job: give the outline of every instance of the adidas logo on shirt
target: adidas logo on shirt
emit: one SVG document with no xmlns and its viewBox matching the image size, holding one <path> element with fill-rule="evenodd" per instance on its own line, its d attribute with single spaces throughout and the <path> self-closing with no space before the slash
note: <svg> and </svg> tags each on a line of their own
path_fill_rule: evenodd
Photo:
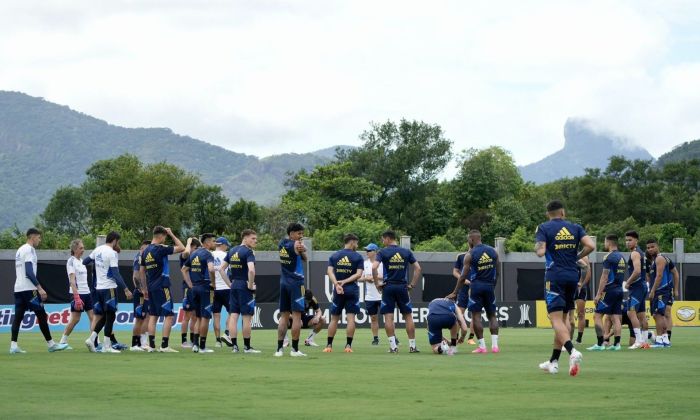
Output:
<svg viewBox="0 0 700 420">
<path fill-rule="evenodd" d="M 562 227 L 555 237 L 555 240 L 563 241 L 564 240 L 574 240 L 575 238 L 568 230 L 566 227 Z"/>
<path fill-rule="evenodd" d="M 240 256 L 239 258 L 238 252 L 237 252 L 233 254 L 230 259 L 232 261 L 240 261 Z"/>
<path fill-rule="evenodd" d="M 146 257 L 145 262 L 147 263 L 151 263 L 155 261 L 150 252 L 149 252 Z"/>
<path fill-rule="evenodd" d="M 200 261 L 198 257 L 198 256 L 194 258 L 191 263 L 193 265 L 201 265 Z"/>
<path fill-rule="evenodd" d="M 480 264 L 484 264 L 489 263 L 493 261 L 494 260 L 485 253 L 483 253 L 478 262 Z"/>
<path fill-rule="evenodd" d="M 279 252 L 280 257 L 287 258 L 289 258 L 289 255 L 286 249 L 287 248 L 281 248 Z"/>
<path fill-rule="evenodd" d="M 349 256 L 345 256 L 339 260 L 336 265 L 341 266 L 350 266 L 352 265 L 348 257 Z"/>
<path fill-rule="evenodd" d="M 390 258 L 390 263 L 404 263 L 404 260 L 399 253 L 396 253 L 395 255 Z"/>
</svg>

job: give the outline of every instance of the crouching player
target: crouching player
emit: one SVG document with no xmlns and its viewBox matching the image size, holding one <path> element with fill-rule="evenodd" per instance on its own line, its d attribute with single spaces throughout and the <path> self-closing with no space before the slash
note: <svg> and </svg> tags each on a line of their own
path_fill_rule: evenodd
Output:
<svg viewBox="0 0 700 420">
<path fill-rule="evenodd" d="M 454 300 L 446 298 L 440 298 L 432 300 L 429 304 L 427 318 L 428 328 L 428 338 L 434 354 L 441 354 L 454 355 L 457 351 L 458 334 L 461 329 L 461 336 L 460 341 L 463 341 L 467 333 L 468 329 L 462 312 L 458 310 Z M 442 330 L 446 328 L 450 330 L 450 342 L 448 347 L 446 340 L 442 337 Z"/>
</svg>

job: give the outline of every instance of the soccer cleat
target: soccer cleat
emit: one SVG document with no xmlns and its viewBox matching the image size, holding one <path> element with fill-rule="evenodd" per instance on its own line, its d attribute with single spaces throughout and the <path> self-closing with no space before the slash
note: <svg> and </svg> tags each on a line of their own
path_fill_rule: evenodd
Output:
<svg viewBox="0 0 700 420">
<path fill-rule="evenodd" d="M 588 351 L 602 351 L 606 349 L 606 347 L 605 346 L 601 346 L 597 344 L 587 348 Z"/>
<path fill-rule="evenodd" d="M 121 353 L 121 351 L 115 349 L 110 346 L 103 346 L 101 353 Z"/>
<path fill-rule="evenodd" d="M 94 343 L 92 339 L 91 338 L 87 338 L 89 339 L 85 340 L 85 344 L 89 351 L 93 353 L 96 352 L 96 348 Z"/>
<path fill-rule="evenodd" d="M 452 356 L 456 354 L 457 352 L 457 348 L 455 347 L 450 347 L 450 348 L 446 354 L 449 356 Z"/>
<path fill-rule="evenodd" d="M 233 343 L 230 337 L 225 335 L 220 337 L 221 343 L 225 344 L 226 346 L 231 347 L 233 346 Z"/>
<path fill-rule="evenodd" d="M 649 349 L 650 347 L 649 343 L 643 342 L 645 343 L 642 343 L 640 348 L 643 349 Z"/>
<path fill-rule="evenodd" d="M 193 346 L 194 345 L 190 342 L 183 342 L 181 345 L 182 348 L 192 348 Z"/>
<path fill-rule="evenodd" d="M 371 343 L 371 345 L 375 346 L 379 345 L 379 341 L 378 339 L 374 339 Z"/>
<path fill-rule="evenodd" d="M 621 345 L 619 344 L 615 345 L 613 345 L 606 348 L 606 350 L 611 351 L 620 351 L 621 349 Z"/>
<path fill-rule="evenodd" d="M 558 372 L 558 362 L 555 362 L 547 361 L 540 364 L 539 363 L 539 368 L 544 371 L 551 374 L 557 374 Z"/>
<path fill-rule="evenodd" d="M 139 346 L 133 346 L 129 348 L 129 351 L 134 352 L 143 352 L 146 350 Z"/>
<path fill-rule="evenodd" d="M 494 353 L 499 353 L 500 351 L 499 347 L 495 346 L 497 347 L 492 347 L 492 348 L 491 352 Z"/>
<path fill-rule="evenodd" d="M 326 346 L 322 351 L 322 352 L 327 353 L 331 353 L 333 351 L 332 348 L 333 347 Z"/>
<path fill-rule="evenodd" d="M 195 344 L 195 345 L 192 346 L 192 352 L 197 353 L 199 352 L 199 346 Z"/>
<path fill-rule="evenodd" d="M 582 359 L 582 354 L 578 350 L 574 349 L 571 354 L 569 358 L 569 372 L 570 376 L 576 376 L 580 370 L 580 366 Z"/>
<path fill-rule="evenodd" d="M 233 345 L 232 352 L 233 353 L 239 353 L 240 351 L 238 345 Z"/>
<path fill-rule="evenodd" d="M 120 351 L 129 349 L 130 348 L 126 345 L 121 343 L 116 343 L 112 345 L 112 349 L 113 348 L 117 350 L 121 350 Z"/>
<path fill-rule="evenodd" d="M 199 352 L 200 354 L 205 353 L 214 353 L 214 350 L 207 348 L 203 348 L 205 349 L 200 349 Z"/>
<path fill-rule="evenodd" d="M 98 353 L 102 352 L 103 347 L 102 343 L 98 343 L 95 347 L 95 351 Z"/>
<path fill-rule="evenodd" d="M 278 350 L 272 355 L 275 357 L 281 357 L 283 356 L 283 352 L 280 348 L 280 350 Z"/>
<path fill-rule="evenodd" d="M 178 353 L 178 351 L 169 347 L 162 347 L 158 349 L 159 352 L 164 353 Z"/>
<path fill-rule="evenodd" d="M 16 347 L 14 348 L 10 348 L 10 354 L 23 354 L 27 353 L 24 349 L 23 351 L 20 347 Z"/>
<path fill-rule="evenodd" d="M 297 351 L 293 350 L 290 352 L 290 356 L 293 357 L 305 357 L 308 356 L 304 353 L 300 351 L 296 350 Z"/>
<path fill-rule="evenodd" d="M 396 348 L 390 349 L 389 348 L 388 353 L 398 354 L 399 350 L 397 346 Z"/>
<path fill-rule="evenodd" d="M 307 339 L 304 341 L 304 345 L 307 346 L 314 347 L 318 347 L 320 346 L 316 343 L 315 343 L 313 339 Z"/>
<path fill-rule="evenodd" d="M 62 343 L 65 344 L 66 344 L 66 346 L 65 350 L 73 350 L 73 348 L 69 345 L 66 343 Z"/>
<path fill-rule="evenodd" d="M 244 353 L 249 354 L 257 354 L 261 353 L 261 351 L 253 348 L 252 347 L 248 347 L 250 348 L 244 349 Z"/>
<path fill-rule="evenodd" d="M 350 346 L 346 346 L 344 349 L 344 352 L 347 353 L 353 353 L 353 351 L 351 347 Z"/>
<path fill-rule="evenodd" d="M 470 353 L 475 354 L 484 354 L 488 353 L 488 350 L 486 348 L 480 347 L 476 347 L 478 348 L 474 350 Z"/>
<path fill-rule="evenodd" d="M 410 347 L 409 349 L 409 353 L 420 353 L 420 351 L 416 348 L 418 347 Z"/>
<path fill-rule="evenodd" d="M 49 347 L 48 348 L 48 352 L 54 352 L 61 351 L 65 350 L 68 346 L 68 344 L 62 343 L 64 344 L 58 343 L 56 343 Z"/>
<path fill-rule="evenodd" d="M 467 344 L 471 345 L 475 345 L 477 344 L 473 338 L 472 339 L 468 339 Z"/>
<path fill-rule="evenodd" d="M 635 342 L 634 344 L 628 347 L 629 350 L 633 350 L 642 348 L 643 344 L 639 342 Z"/>
<path fill-rule="evenodd" d="M 215 347 L 218 348 L 222 348 L 222 343 L 218 341 L 215 343 Z"/>
<path fill-rule="evenodd" d="M 145 352 L 151 353 L 155 352 L 155 349 L 149 346 L 144 346 L 142 347 Z"/>
<path fill-rule="evenodd" d="M 395 338 L 395 342 L 397 346 L 400 344 L 399 340 L 396 336 Z"/>
</svg>

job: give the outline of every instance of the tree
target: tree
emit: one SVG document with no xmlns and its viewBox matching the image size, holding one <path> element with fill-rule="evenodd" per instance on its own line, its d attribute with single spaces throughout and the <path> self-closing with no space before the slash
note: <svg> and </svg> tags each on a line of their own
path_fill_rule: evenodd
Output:
<svg viewBox="0 0 700 420">
<path fill-rule="evenodd" d="M 313 247 L 318 250 L 336 250 L 343 247 L 343 237 L 349 233 L 354 233 L 360 240 L 360 246 L 365 246 L 370 243 L 379 243 L 381 234 L 386 228 L 386 222 L 380 219 L 374 220 L 370 220 L 356 217 L 351 219 L 341 219 L 337 224 L 326 229 L 321 229 L 316 231 L 313 236 Z"/>
<path fill-rule="evenodd" d="M 239 238 L 241 232 L 245 229 L 254 229 L 260 234 L 265 232 L 270 233 L 264 229 L 264 208 L 253 201 L 247 201 L 241 198 L 230 206 L 227 212 L 228 220 L 227 232 L 237 238 Z"/>
<path fill-rule="evenodd" d="M 436 236 L 428 240 L 421 242 L 415 247 L 415 251 L 424 252 L 456 252 L 457 248 L 444 236 Z"/>
<path fill-rule="evenodd" d="M 86 193 L 83 188 L 71 186 L 65 186 L 59 188 L 53 195 L 44 211 L 40 217 L 42 223 L 45 227 L 58 233 L 61 233 L 76 237 L 86 233 L 89 231 L 88 227 L 90 222 L 89 213 L 89 205 Z"/>
<path fill-rule="evenodd" d="M 195 234 L 199 234 L 207 232 L 221 234 L 227 230 L 229 226 L 229 217 L 228 210 L 229 200 L 223 195 L 222 188 L 218 186 L 200 184 L 193 189 L 190 195 L 189 199 L 192 210 L 193 225 Z"/>
</svg>

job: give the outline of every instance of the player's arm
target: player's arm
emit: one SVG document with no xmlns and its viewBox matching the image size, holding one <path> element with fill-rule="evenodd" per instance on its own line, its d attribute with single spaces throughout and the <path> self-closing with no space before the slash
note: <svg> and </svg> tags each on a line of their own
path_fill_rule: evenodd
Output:
<svg viewBox="0 0 700 420">
<path fill-rule="evenodd" d="M 294 251 L 301 257 L 303 261 L 307 262 L 307 250 L 305 246 L 301 241 L 302 240 L 299 240 L 295 242 Z"/>
<path fill-rule="evenodd" d="M 43 288 L 39 283 L 35 273 L 34 272 L 33 266 L 31 261 L 25 261 L 25 272 L 26 276 L 37 289 L 39 293 L 42 300 L 46 300 L 47 296 L 46 292 Z"/>
<path fill-rule="evenodd" d="M 333 266 L 329 264 L 327 268 L 327 274 L 329 278 L 333 284 L 336 292 L 338 294 L 343 294 L 342 282 L 338 281 L 335 275 L 334 268 Z"/>
<path fill-rule="evenodd" d="M 225 259 L 220 266 L 218 271 L 221 276 L 229 287 L 230 287 L 231 283 L 229 278 L 228 275 L 228 270 L 229 264 Z"/>
<path fill-rule="evenodd" d="M 633 271 L 628 279 L 625 284 L 625 289 L 629 289 L 630 285 L 638 279 L 640 278 L 641 272 L 641 260 L 639 252 L 632 252 L 630 257 L 632 262 L 633 267 Z"/>
<path fill-rule="evenodd" d="M 450 297 L 456 297 L 463 286 L 470 284 L 470 282 L 468 279 L 470 274 L 472 257 L 469 251 L 463 256 L 463 267 L 462 272 L 457 280 L 457 282 L 454 290 Z"/>
<path fill-rule="evenodd" d="M 364 267 L 358 267 L 355 273 L 343 281 L 343 285 L 348 284 L 353 282 L 357 282 L 362 276 L 363 275 Z"/>
<path fill-rule="evenodd" d="M 595 245 L 591 237 L 587 235 L 586 235 L 581 238 L 581 244 L 583 245 L 583 249 L 579 252 L 577 256 L 577 260 L 579 260 L 584 257 L 589 255 L 590 253 L 594 251 L 595 247 Z"/>
<path fill-rule="evenodd" d="M 537 241 L 535 244 L 535 249 L 534 247 L 535 252 L 538 257 L 542 257 L 545 255 L 546 247 L 546 243 L 543 241 Z"/>
<path fill-rule="evenodd" d="M 139 269 L 140 289 L 143 295 L 144 295 L 144 299 L 148 299 L 148 290 L 146 276 L 146 269 L 144 265 L 141 265 Z"/>
<path fill-rule="evenodd" d="M 82 261 L 83 265 L 87 266 L 93 263 L 94 261 L 94 259 L 90 257 L 92 256 L 86 256 Z"/>
<path fill-rule="evenodd" d="M 168 235 L 173 241 L 174 245 L 175 244 L 174 248 L 173 253 L 180 253 L 184 251 L 185 247 L 181 241 L 174 234 L 170 228 L 165 228 L 166 231 Z"/>
<path fill-rule="evenodd" d="M 587 256 L 577 261 L 577 263 L 581 270 L 580 280 L 579 281 L 578 288 L 580 289 L 588 285 L 592 276 L 591 269 L 590 271 L 589 260 Z"/>
<path fill-rule="evenodd" d="M 655 293 L 661 282 L 666 264 L 666 260 L 660 255 L 658 255 L 655 260 L 656 268 L 656 276 L 652 285 L 651 289 L 649 293 L 650 301 L 654 298 Z"/>
<path fill-rule="evenodd" d="M 75 272 L 68 272 L 70 288 L 72 290 L 73 296 L 74 304 L 77 310 L 82 310 L 84 304 L 79 294 Z"/>
<path fill-rule="evenodd" d="M 467 335 L 469 329 L 467 325 L 466 321 L 462 312 L 455 307 L 455 314 L 459 323 L 460 329 L 460 334 L 459 341 L 462 343 Z"/>
<path fill-rule="evenodd" d="M 254 290 L 256 289 L 255 280 L 256 273 L 255 268 L 255 262 L 251 261 L 247 261 L 248 273 L 248 279 L 247 286 L 249 290 Z"/>
<path fill-rule="evenodd" d="M 414 269 L 413 273 L 413 277 L 411 282 L 408 286 L 409 290 L 410 289 L 414 288 L 420 279 L 422 274 L 422 269 L 420 265 L 417 261 L 416 261 L 412 263 L 413 270 Z"/>
<path fill-rule="evenodd" d="M 322 315 L 322 313 L 320 309 L 320 305 L 319 305 L 317 300 L 316 300 L 315 296 L 312 295 L 310 300 L 309 305 L 314 311 L 314 322 L 318 322 Z"/>
<path fill-rule="evenodd" d="M 209 260 L 207 264 L 207 268 L 209 272 L 210 280 L 210 286 L 211 290 L 215 290 L 216 288 L 216 269 L 212 260 Z"/>
<path fill-rule="evenodd" d="M 599 282 L 599 286 L 598 291 L 594 300 L 597 306 L 598 302 L 602 297 L 603 292 L 608 281 L 609 274 L 610 270 L 608 268 L 604 268 L 602 271 L 600 280 Z"/>
<path fill-rule="evenodd" d="M 119 287 L 123 289 L 127 299 L 132 299 L 132 294 L 121 275 L 119 271 L 118 266 L 112 264 L 108 269 L 108 277 L 112 277 Z M 116 261 L 113 263 L 116 264 Z"/>
<path fill-rule="evenodd" d="M 676 299 L 679 298 L 679 288 L 680 286 L 679 281 L 680 283 L 679 277 L 679 273 L 676 267 L 674 266 L 675 267 L 671 270 L 673 277 L 673 281 L 674 285 L 673 290 L 674 288 L 674 296 Z"/>
<path fill-rule="evenodd" d="M 189 273 L 190 269 L 190 268 L 186 263 L 181 269 L 182 274 L 184 280 L 188 287 L 188 288 L 192 289 L 193 287 Z"/>
<path fill-rule="evenodd" d="M 372 263 L 372 275 L 375 286 L 380 290 L 383 285 L 382 279 L 379 278 L 378 269 L 380 262 L 376 260 Z"/>
</svg>

